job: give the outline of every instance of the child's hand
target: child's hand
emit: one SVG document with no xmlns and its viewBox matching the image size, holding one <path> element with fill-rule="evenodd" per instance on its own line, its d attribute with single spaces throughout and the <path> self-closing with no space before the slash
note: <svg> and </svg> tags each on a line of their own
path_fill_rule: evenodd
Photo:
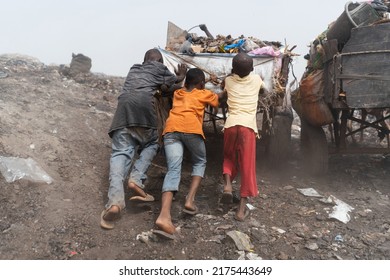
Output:
<svg viewBox="0 0 390 280">
<path fill-rule="evenodd" d="M 177 71 L 175 68 L 175 73 L 177 76 L 177 81 L 182 81 L 185 77 L 187 70 L 187 66 L 184 64 L 180 64 L 179 63 Z"/>
<path fill-rule="evenodd" d="M 162 92 L 166 92 L 170 89 L 169 88 L 166 84 L 162 84 L 164 85 L 161 85 L 160 89 Z"/>
<path fill-rule="evenodd" d="M 210 74 L 209 77 L 209 79 L 205 81 L 207 82 L 205 83 L 209 82 L 214 83 L 212 84 L 217 85 L 219 84 L 218 79 L 218 77 L 214 74 Z"/>
<path fill-rule="evenodd" d="M 221 83 L 220 88 L 222 90 L 226 89 L 225 88 L 225 79 L 226 79 L 225 77 Z"/>
</svg>

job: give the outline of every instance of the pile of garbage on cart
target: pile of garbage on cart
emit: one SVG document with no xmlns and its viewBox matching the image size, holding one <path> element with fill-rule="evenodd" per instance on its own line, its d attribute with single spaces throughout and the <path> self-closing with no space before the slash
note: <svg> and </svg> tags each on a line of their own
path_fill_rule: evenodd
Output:
<svg viewBox="0 0 390 280">
<path fill-rule="evenodd" d="M 291 99 L 293 107 L 300 117 L 310 124 L 317 127 L 332 123 L 334 119 L 329 106 L 340 108 L 359 108 L 379 106 L 380 100 L 374 101 L 370 105 L 362 104 L 362 98 L 353 96 L 352 92 L 367 85 L 368 80 L 373 81 L 372 73 L 376 72 L 382 67 L 388 71 L 388 66 L 378 64 L 389 63 L 385 61 L 368 62 L 366 54 L 381 53 L 390 53 L 390 21 L 389 17 L 390 1 L 380 1 L 376 0 L 363 2 L 347 2 L 342 13 L 334 22 L 330 23 L 327 29 L 311 42 L 309 52 L 305 57 L 307 61 L 307 66 L 299 85 L 298 89 L 293 92 Z M 347 75 L 345 70 L 349 67 L 354 69 L 354 75 Z M 378 82 L 385 76 L 390 74 L 383 72 L 377 78 Z M 355 82 L 341 82 L 342 78 L 347 78 Z M 369 67 L 377 68 L 374 72 L 367 72 Z M 343 61 L 344 70 L 341 66 Z M 335 105 L 335 101 L 340 103 Z"/>
<path fill-rule="evenodd" d="M 201 24 L 193 27 L 188 30 L 183 30 L 173 24 L 174 23 L 169 22 L 168 27 L 168 39 L 166 47 L 166 50 L 181 53 L 193 54 L 200 53 L 232 53 L 245 52 L 254 55 L 267 55 L 277 57 L 281 56 L 281 51 L 282 43 L 278 41 L 264 41 L 251 36 L 247 37 L 243 35 L 235 38 L 230 35 L 218 35 L 214 37 L 210 32 L 205 24 Z M 207 36 L 199 36 L 197 33 L 189 32 L 196 27 L 204 31 Z"/>
</svg>

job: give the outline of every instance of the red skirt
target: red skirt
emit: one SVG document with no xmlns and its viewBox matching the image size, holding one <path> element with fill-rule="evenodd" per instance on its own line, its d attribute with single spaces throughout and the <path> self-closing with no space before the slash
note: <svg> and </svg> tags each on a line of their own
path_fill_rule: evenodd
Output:
<svg viewBox="0 0 390 280">
<path fill-rule="evenodd" d="M 258 190 L 256 178 L 256 134 L 252 129 L 238 125 L 233 127 L 227 128 L 224 131 L 224 149 L 223 170 L 223 174 L 229 174 L 232 181 L 239 172 L 241 176 L 241 180 L 240 193 L 241 197 L 253 197 L 257 196 L 259 192 Z"/>
</svg>

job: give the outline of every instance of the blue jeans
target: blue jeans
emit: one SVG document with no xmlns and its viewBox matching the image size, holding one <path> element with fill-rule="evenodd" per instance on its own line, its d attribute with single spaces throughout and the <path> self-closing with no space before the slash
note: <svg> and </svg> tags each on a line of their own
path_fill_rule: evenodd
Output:
<svg viewBox="0 0 390 280">
<path fill-rule="evenodd" d="M 168 171 L 164 179 L 162 190 L 162 192 L 170 191 L 174 192 L 178 191 L 181 177 L 181 170 L 183 158 L 184 146 L 188 149 L 191 155 L 192 165 L 192 176 L 199 176 L 203 178 L 206 166 L 206 150 L 204 140 L 201 135 L 188 133 L 174 132 L 164 135 L 164 146 Z"/>
<path fill-rule="evenodd" d="M 138 127 L 122 128 L 115 131 L 112 137 L 112 151 L 110 161 L 109 185 L 108 196 L 108 201 L 105 208 L 108 209 L 113 205 L 117 205 L 121 209 L 125 208 L 125 194 L 123 185 L 132 164 L 134 162 L 129 178 L 129 180 L 133 182 L 143 189 L 144 187 L 143 182 L 146 178 L 146 173 L 159 148 L 158 139 L 158 134 L 156 129 Z M 136 152 L 140 152 L 138 158 L 135 160 Z"/>
</svg>

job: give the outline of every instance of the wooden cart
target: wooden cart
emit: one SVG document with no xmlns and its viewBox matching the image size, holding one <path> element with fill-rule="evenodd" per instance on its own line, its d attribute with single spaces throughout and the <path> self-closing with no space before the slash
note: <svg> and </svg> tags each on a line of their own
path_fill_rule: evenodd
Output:
<svg viewBox="0 0 390 280">
<path fill-rule="evenodd" d="M 334 119 L 332 123 L 331 144 L 329 145 L 324 129 L 328 126 L 317 126 L 310 124 L 309 120 L 300 115 L 302 123 L 301 138 L 305 164 L 312 173 L 325 173 L 328 169 L 328 153 L 374 153 L 385 154 L 390 153 L 389 128 L 387 121 L 390 117 L 390 22 L 382 21 L 368 26 L 353 28 L 349 39 L 340 52 L 340 45 L 335 39 L 326 41 L 322 44 L 324 61 L 323 72 L 324 91 L 323 96 L 324 100 L 328 105 Z M 368 133 L 376 133 L 379 138 L 375 145 L 366 146 L 366 142 L 357 143 L 352 139 L 357 133 L 361 134 L 364 130 Z"/>
<path fill-rule="evenodd" d="M 289 71 L 289 66 L 292 59 L 290 51 L 286 51 L 278 56 L 253 55 L 254 63 L 254 73 L 259 74 L 263 77 L 265 85 L 263 92 L 259 95 L 258 114 L 258 125 L 259 133 L 266 146 L 266 150 L 272 163 L 276 165 L 284 160 L 289 153 L 291 137 L 292 109 L 289 105 L 286 89 Z M 163 49 L 159 49 L 163 56 L 165 65 L 173 72 L 177 68 L 178 64 L 185 64 L 190 68 L 199 68 L 205 73 L 207 82 L 205 87 L 215 92 L 221 91 L 220 84 L 227 75 L 231 73 L 232 60 L 236 53 L 203 53 L 187 54 L 174 51 L 169 47 L 178 42 L 182 42 L 186 31 L 180 29 L 170 23 L 168 30 L 167 48 Z M 216 134 L 220 133 L 219 124 L 224 122 L 228 113 L 227 105 L 223 103 L 217 110 L 207 107 L 204 122 L 212 124 Z"/>
</svg>

